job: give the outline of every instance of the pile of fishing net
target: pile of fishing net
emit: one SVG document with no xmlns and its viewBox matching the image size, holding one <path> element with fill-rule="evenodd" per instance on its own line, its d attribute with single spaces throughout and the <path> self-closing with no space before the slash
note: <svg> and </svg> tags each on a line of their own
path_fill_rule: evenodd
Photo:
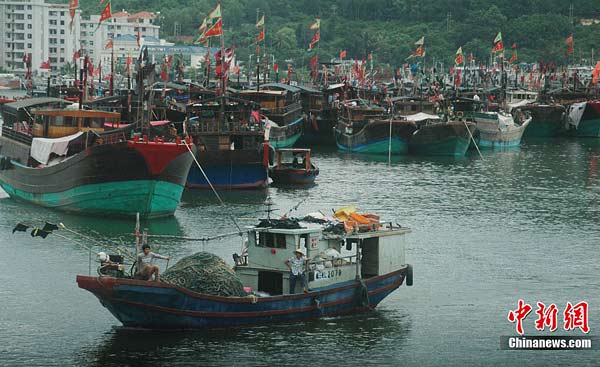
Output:
<svg viewBox="0 0 600 367">
<path fill-rule="evenodd" d="M 227 297 L 242 297 L 246 296 L 242 282 L 233 270 L 219 257 L 213 254 L 205 252 L 199 252 L 183 258 L 161 275 L 161 280 L 199 293 Z"/>
</svg>

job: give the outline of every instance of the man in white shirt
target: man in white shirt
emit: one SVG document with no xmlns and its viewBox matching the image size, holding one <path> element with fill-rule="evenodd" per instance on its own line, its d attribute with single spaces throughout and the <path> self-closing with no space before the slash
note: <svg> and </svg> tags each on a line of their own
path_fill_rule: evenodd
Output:
<svg viewBox="0 0 600 367">
<path fill-rule="evenodd" d="M 294 256 L 293 256 L 284 262 L 290 270 L 290 276 L 289 293 L 294 295 L 295 291 L 296 282 L 298 281 L 302 284 L 304 293 L 308 292 L 307 280 L 305 273 L 306 264 L 308 263 L 309 259 L 307 259 L 302 248 L 294 250 Z"/>
<path fill-rule="evenodd" d="M 136 275 L 137 278 L 148 281 L 152 280 L 152 275 L 154 275 L 154 281 L 159 281 L 159 267 L 154 264 L 154 259 L 160 259 L 169 260 L 170 257 L 158 254 L 151 252 L 150 246 L 145 243 L 142 247 L 142 253 L 138 254 L 137 260 L 138 272 Z"/>
</svg>

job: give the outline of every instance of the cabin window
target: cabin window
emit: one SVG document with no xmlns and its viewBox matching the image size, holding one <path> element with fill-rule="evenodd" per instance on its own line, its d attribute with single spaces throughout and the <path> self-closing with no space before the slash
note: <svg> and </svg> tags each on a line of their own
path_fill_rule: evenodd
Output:
<svg viewBox="0 0 600 367">
<path fill-rule="evenodd" d="M 267 293 L 270 295 L 279 295 L 283 294 L 283 276 L 281 272 L 263 271 L 258 271 L 258 291 Z"/>
<path fill-rule="evenodd" d="M 274 248 L 285 249 L 286 247 L 286 237 L 284 234 L 272 233 L 266 233 L 260 232 L 259 237 L 258 246 L 270 248 Z"/>
<path fill-rule="evenodd" d="M 65 126 L 64 116 L 56 116 L 52 124 L 54 126 Z"/>
</svg>

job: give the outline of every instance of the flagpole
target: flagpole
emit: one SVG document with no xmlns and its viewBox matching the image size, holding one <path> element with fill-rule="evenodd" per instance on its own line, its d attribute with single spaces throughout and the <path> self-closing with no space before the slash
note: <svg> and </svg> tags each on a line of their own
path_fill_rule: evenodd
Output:
<svg viewBox="0 0 600 367">
<path fill-rule="evenodd" d="M 115 43 L 111 44 L 111 62 L 110 75 L 109 86 L 110 92 L 110 96 L 114 96 L 114 44 Z"/>
</svg>

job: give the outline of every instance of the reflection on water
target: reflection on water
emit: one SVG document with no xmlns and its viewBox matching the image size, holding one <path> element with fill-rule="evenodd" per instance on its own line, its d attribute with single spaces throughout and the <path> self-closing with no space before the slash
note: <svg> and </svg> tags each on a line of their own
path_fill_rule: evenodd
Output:
<svg viewBox="0 0 600 367">
<path fill-rule="evenodd" d="M 93 343 L 77 353 L 77 363 L 81 365 L 108 366 L 133 365 L 154 365 L 173 364 L 216 365 L 238 365 L 242 366 L 271 365 L 297 365 L 297 359 L 300 354 L 303 360 L 324 363 L 339 363 L 345 351 L 360 354 L 371 353 L 376 350 L 385 350 L 389 348 L 402 349 L 404 341 L 410 330 L 410 320 L 408 316 L 399 316 L 385 312 L 379 312 L 352 316 L 303 321 L 292 324 L 278 324 L 259 327 L 237 328 L 222 330 L 211 330 L 200 332 L 157 332 L 119 328 L 115 328 L 102 336 L 103 341 L 98 345 Z M 390 360 L 387 355 L 384 359 L 373 355 L 371 362 Z"/>
</svg>

